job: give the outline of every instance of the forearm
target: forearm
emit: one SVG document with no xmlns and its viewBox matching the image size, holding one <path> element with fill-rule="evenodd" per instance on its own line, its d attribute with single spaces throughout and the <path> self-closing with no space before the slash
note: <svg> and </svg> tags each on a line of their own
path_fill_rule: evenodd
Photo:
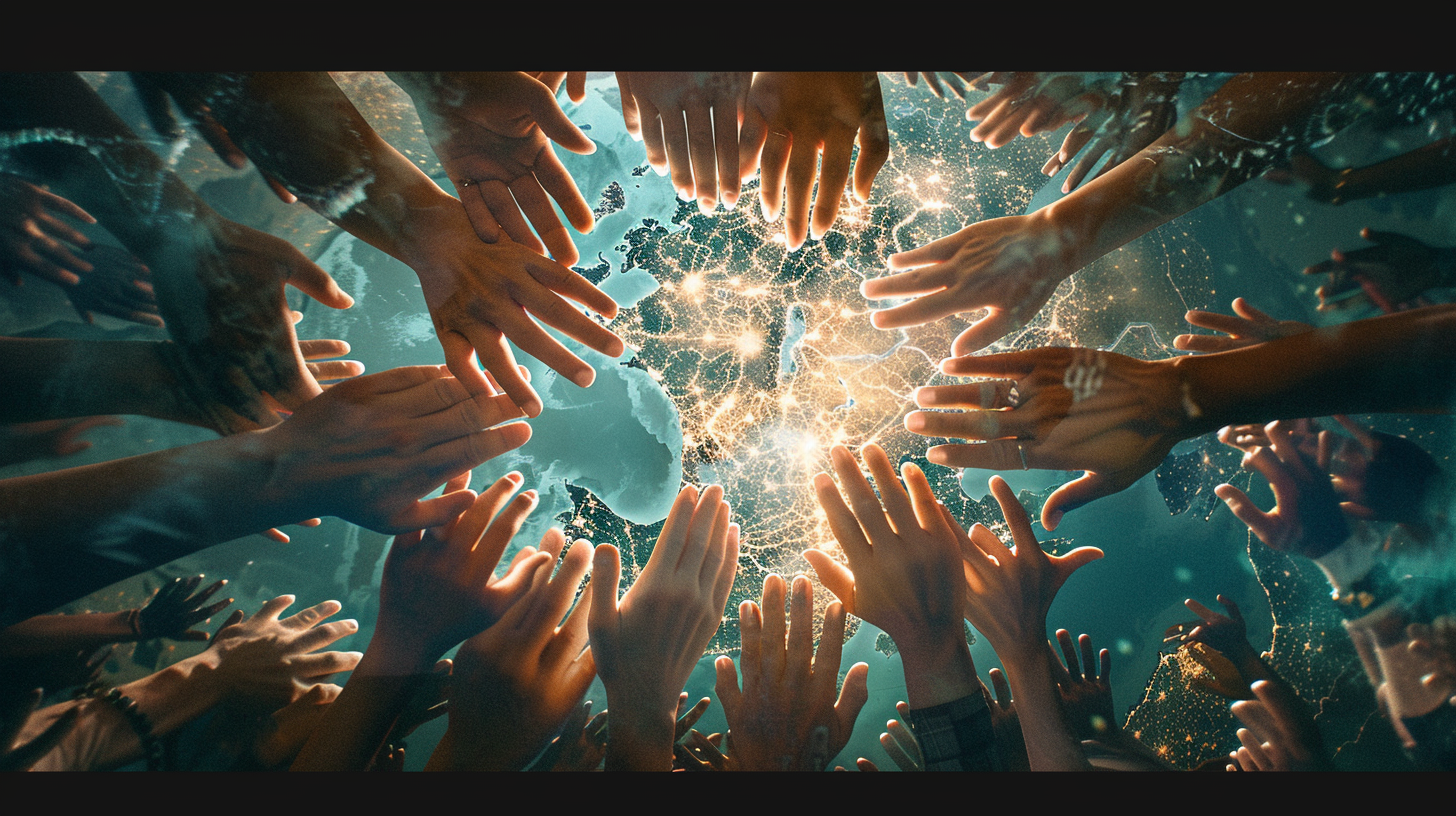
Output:
<svg viewBox="0 0 1456 816">
<path fill-rule="evenodd" d="M 951 702 L 981 691 L 975 667 L 964 637 L 957 637 L 938 644 L 915 645 L 917 644 L 897 645 L 904 671 L 908 704 L 914 709 L 928 708 Z"/>
<path fill-rule="evenodd" d="M 1171 363 L 1186 388 L 1189 437 L 1227 425 L 1316 416 L 1378 412 L 1450 412 L 1456 405 L 1456 323 L 1456 307 L 1440 306 L 1399 313 L 1312 331 L 1229 352 L 1178 358 Z"/>
<path fill-rule="evenodd" d="M 217 543 L 310 516 L 306 511 L 293 516 L 294 501 L 287 486 L 270 484 L 275 459 L 258 431 L 120 460 L 0 481 L 0 548 L 4 549 L 5 579 L 19 595 L 7 598 L 1 620 L 13 621 L 42 612 L 114 582 Z"/>
<path fill-rule="evenodd" d="M 406 263 L 429 236 L 417 234 L 416 211 L 459 204 L 377 134 L 332 79 L 324 72 L 261 72 L 227 76 L 230 102 L 214 109 L 213 114 L 260 170 L 276 179 L 321 215 L 353 235 Z"/>
<path fill-rule="evenodd" d="M 146 415 L 164 419 L 183 419 L 174 375 L 163 361 L 162 343 L 146 341 L 91 341 L 64 339 L 34 339 L 0 338 L 0 378 L 8 384 L 0 398 L 0 424 L 114 414 Z"/>
<path fill-rule="evenodd" d="M 640 706 L 614 705 L 609 692 L 609 709 L 611 713 L 608 726 L 608 739 L 605 761 L 605 771 L 671 771 L 673 762 L 673 744 L 675 736 L 675 718 L 673 712 L 661 713 L 640 710 Z"/>
<path fill-rule="evenodd" d="M 1027 648 L 1008 650 L 1004 655 L 998 651 L 1006 671 L 1024 738 L 1031 770 L 1088 770 L 1089 766 L 1080 745 L 1067 727 L 1051 664 L 1052 655 L 1045 647 L 1037 648 L 1037 644 L 1027 644 Z"/>
<path fill-rule="evenodd" d="M 137 635 L 131 624 L 131 610 L 119 612 L 66 615 L 43 615 L 30 618 L 0 631 L 0 656 L 11 660 L 26 659 L 39 655 L 87 650 L 109 644 L 137 640 Z"/>
<path fill-rule="evenodd" d="M 1329 73 L 1256 73 L 1237 76 L 1145 150 L 1041 211 L 1056 224 L 1059 238 L 1075 248 L 1075 263 L 1066 270 L 1068 275 L 1149 231 L 1221 195 L 1265 171 L 1293 143 L 1289 140 L 1338 87 L 1346 75 Z"/>
<path fill-rule="evenodd" d="M 1453 147 L 1453 139 L 1446 138 L 1377 164 L 1343 171 L 1335 187 L 1340 203 L 1386 194 L 1415 191 L 1456 183 L 1456 151 Z"/>
<path fill-rule="evenodd" d="M 100 698 L 53 706 L 38 712 L 25 725 L 22 732 L 23 741 L 38 735 L 68 709 L 79 706 L 83 710 L 76 725 L 57 747 L 38 762 L 31 770 L 106 770 L 143 758 L 145 748 L 133 722 L 110 701 Z M 211 667 L 202 658 L 190 658 L 135 682 L 117 687 L 118 691 L 135 702 L 137 711 L 144 716 L 153 737 L 162 738 L 202 715 L 219 701 L 219 694 L 209 678 Z"/>
<path fill-rule="evenodd" d="M 428 677 L 435 658 L 426 658 L 420 650 L 381 639 L 377 633 L 337 699 L 327 709 L 322 720 L 291 766 L 292 771 L 352 771 L 366 770 L 380 749 L 420 681 Z"/>
</svg>

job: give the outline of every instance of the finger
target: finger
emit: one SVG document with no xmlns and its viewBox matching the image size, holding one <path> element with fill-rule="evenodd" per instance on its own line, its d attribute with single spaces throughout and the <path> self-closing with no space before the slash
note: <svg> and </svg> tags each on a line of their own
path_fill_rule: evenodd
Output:
<svg viewBox="0 0 1456 816">
<path fill-rule="evenodd" d="M 989 673 L 997 703 L 1002 709 L 1009 707 L 1012 703 L 1011 693 L 1006 675 L 998 668 L 992 668 Z"/>
<path fill-rule="evenodd" d="M 649 559 L 649 565 L 653 562 L 661 563 L 668 570 L 675 570 L 688 544 L 695 509 L 698 503 L 699 495 L 695 487 L 687 484 L 679 493 L 675 499 Z"/>
<path fill-rule="evenodd" d="M 723 548 L 726 538 L 730 512 L 728 504 L 722 500 L 722 486 L 711 485 L 701 493 L 697 507 L 694 512 L 687 543 L 676 569 L 687 575 L 696 577 L 700 585 L 705 587 L 716 581 L 722 562 Z"/>
<path fill-rule="evenodd" d="M 490 383 L 475 362 L 476 358 L 515 405 L 528 417 L 538 416 L 543 408 L 542 400 L 521 373 L 502 331 L 492 328 L 468 329 L 470 338 L 455 331 L 439 332 L 437 336 L 443 347 L 450 372 L 474 395 L 490 395 L 492 391 Z"/>
<path fill-rule="evenodd" d="M 294 640 L 293 649 L 300 654 L 313 652 L 351 635 L 358 631 L 358 625 L 356 621 L 347 619 L 319 625 L 309 629 Z M 315 676 L 306 674 L 302 676 Z"/>
<path fill-rule="evenodd" d="M 337 309 L 345 309 L 354 305 L 354 299 L 340 288 L 332 276 L 289 245 L 289 254 L 287 283 L 303 292 L 322 304 Z"/>
<path fill-rule="evenodd" d="M 1011 392 L 1015 385 L 1014 381 L 1002 380 L 943 386 L 925 386 L 916 390 L 913 398 L 919 408 L 954 408 L 990 410 L 1012 408 Z"/>
<path fill-rule="evenodd" d="M 984 348 L 1019 327 L 1023 321 L 1013 313 L 996 307 L 988 307 L 986 316 L 976 321 L 956 337 L 952 345 L 952 354 L 959 356 L 969 355 Z"/>
<path fill-rule="evenodd" d="M 1091 637 L 1086 634 L 1081 634 L 1078 639 L 1078 643 L 1081 654 L 1084 679 L 1089 682 L 1094 682 L 1098 680 L 1096 654 L 1093 649 Z"/>
<path fill-rule="evenodd" d="M 1016 546 L 1017 557 L 1022 557 L 1033 549 L 1040 553 L 1031 524 L 1026 512 L 1005 480 L 998 476 L 992 476 L 989 482 L 991 492 L 995 498 L 1011 531 L 1012 539 Z"/>
<path fill-rule="evenodd" d="M 833 226 L 849 179 L 853 139 L 853 135 L 846 131 L 836 130 L 825 139 L 820 168 L 818 188 L 815 195 L 810 236 L 819 241 Z"/>
<path fill-rule="evenodd" d="M 878 445 L 868 444 L 861 451 L 865 463 L 874 478 L 884 512 L 898 533 L 904 536 L 918 527 L 918 520 L 906 489 L 895 473 L 894 468 L 887 455 Z M 872 537 L 872 541 L 877 545 L 880 541 Z"/>
<path fill-rule="evenodd" d="M 890 156 L 890 146 L 887 125 L 880 96 L 878 78 L 874 78 L 875 86 L 870 112 L 861 123 L 857 138 L 859 152 L 855 162 L 853 191 L 860 203 L 868 202 L 874 180 Z"/>
<path fill-rule="evenodd" d="M 531 258 L 527 264 L 527 270 L 536 281 L 561 297 L 569 299 L 608 319 L 615 317 L 619 307 L 611 297 L 577 273 L 562 264 L 543 259 Z M 620 339 L 599 325 L 594 330 L 587 328 L 579 319 L 574 327 L 569 323 L 558 328 L 588 346 L 611 356 L 619 356 L 623 349 Z M 536 305 L 534 301 L 526 306 L 531 307 Z"/>
<path fill-rule="evenodd" d="M 854 612 L 854 579 L 851 571 L 824 552 L 817 550 L 807 550 L 801 554 L 810 563 L 820 583 L 830 590 L 844 606 L 847 612 Z"/>
<path fill-rule="evenodd" d="M 763 619 L 760 645 L 761 681 L 773 689 L 778 689 L 786 681 L 785 672 L 788 662 L 786 644 L 785 599 L 786 588 L 783 578 L 771 573 L 764 581 L 761 606 Z"/>
<path fill-rule="evenodd" d="M 1215 495 L 1224 501 L 1234 515 L 1252 531 L 1267 545 L 1273 539 L 1273 528 L 1274 522 L 1271 516 L 1260 510 L 1247 496 L 1243 491 L 1229 484 L 1223 484 L 1215 487 Z"/>
<path fill-rule="evenodd" d="M 537 254 L 544 254 L 546 248 L 528 226 L 510 189 L 502 180 L 491 179 L 475 184 L 483 201 L 494 219 L 512 240 Z"/>
<path fill-rule="evenodd" d="M 1253 341 L 1223 336 L 1200 335 L 1194 334 L 1182 334 L 1175 336 L 1173 345 L 1175 349 L 1204 353 L 1220 352 L 1244 347 L 1251 345 Z"/>
<path fill-rule="evenodd" d="M 1006 438 L 1023 439 L 1031 436 L 1034 420 L 1025 412 L 1003 410 L 954 412 L 932 411 L 918 411 L 907 414 L 904 419 L 904 425 L 907 430 L 923 436 L 983 440 Z"/>
<path fill-rule="evenodd" d="M 337 613 L 342 609 L 342 605 L 336 600 L 328 600 L 307 608 L 279 622 L 284 626 L 296 630 L 307 630 Z M 271 607 L 287 598 L 289 602 L 281 607 L 278 612 L 292 604 L 292 596 L 281 596 L 263 607 L 276 617 L 277 612 L 271 612 Z"/>
<path fill-rule="evenodd" d="M 813 627 L 814 621 L 812 585 L 803 575 L 795 577 L 791 587 L 790 600 L 790 617 L 786 655 L 786 680 L 806 692 L 811 690 L 805 687 L 812 678 L 814 652 L 813 643 Z"/>
<path fill-rule="evenodd" d="M 741 645 L 739 661 L 742 668 L 743 680 L 742 693 L 754 699 L 758 699 L 760 686 L 763 681 L 763 632 L 764 620 L 762 608 L 757 604 L 750 601 L 740 603 L 739 614 Z M 728 711 L 728 706 L 725 702 L 725 712 L 729 717 L 730 727 L 737 722 L 736 717 Z M 731 677 L 731 687 L 737 691 L 737 675 Z M 766 577 L 765 592 L 767 587 Z M 722 696 L 720 688 L 720 700 Z"/>
<path fill-rule="evenodd" d="M 1066 512 L 1076 509 L 1097 499 L 1114 493 L 1121 489 L 1111 479 L 1089 471 L 1081 477 L 1057 489 L 1043 506 L 1042 515 L 1043 527 L 1049 532 L 1055 530 Z"/>
<path fill-rule="evenodd" d="M 561 108 L 550 88 L 538 81 L 533 81 L 530 92 L 530 106 L 532 118 L 546 137 L 566 149 L 579 154 L 592 154 L 596 148 L 594 142 L 573 123 Z M 568 72 L 568 97 L 577 102 L 584 101 L 584 72 L 575 78 Z M 580 95 L 573 95 L 572 83 L 575 79 L 581 83 Z"/>
<path fill-rule="evenodd" d="M 735 207 L 739 196 L 741 180 L 739 136 L 740 121 L 743 105 L 742 96 L 730 98 L 721 98 L 713 105 L 713 132 L 719 194 L 725 206 L 730 210 Z"/>
<path fill-rule="evenodd" d="M 756 108 L 745 105 L 742 109 L 742 122 L 739 135 L 739 164 L 740 182 L 749 178 L 760 169 L 760 155 L 767 138 L 767 124 Z"/>
<path fill-rule="evenodd" d="M 553 259 L 565 265 L 575 264 L 580 258 L 579 252 L 566 229 L 557 218 L 556 212 L 541 185 L 534 175 L 526 175 L 511 183 L 510 189 L 521 210 L 529 220 Z"/>
<path fill-rule="evenodd" d="M 594 226 L 594 216 L 591 208 L 584 198 L 574 180 L 553 152 L 543 152 L 538 162 L 535 174 L 542 188 L 555 200 L 576 230 L 583 234 L 591 232 Z M 575 261 L 562 261 L 571 266 Z"/>
<path fill-rule="evenodd" d="M 616 547 L 610 544 L 598 544 L 594 550 L 592 570 L 594 589 L 589 610 L 588 625 L 590 638 L 594 644 L 600 639 L 615 641 L 617 626 L 618 609 L 617 605 L 621 568 L 620 555 Z"/>
<path fill-rule="evenodd" d="M 940 366 L 943 373 L 955 376 L 970 377 L 981 377 L 1018 380 L 1030 374 L 1035 368 L 1038 357 L 1036 351 L 972 356 L 953 357 L 942 361 Z"/>
<path fill-rule="evenodd" d="M 810 204 L 814 183 L 814 176 L 819 156 L 819 142 L 805 134 L 798 134 L 794 140 L 786 168 L 785 182 L 786 186 L 785 203 L 785 233 L 789 252 L 801 247 L 808 234 Z"/>
<path fill-rule="evenodd" d="M 783 198 L 783 184 L 793 142 L 790 136 L 765 125 L 769 130 L 762 142 L 762 150 L 758 157 L 760 180 L 760 199 L 762 216 L 766 222 L 772 222 L 778 218 Z"/>
<path fill-rule="evenodd" d="M 637 99 L 637 105 L 641 116 L 643 141 L 649 164 L 659 176 L 668 175 L 671 170 L 669 149 L 665 128 L 670 125 L 663 122 L 663 114 L 645 99 Z M 681 194 L 682 188 L 674 184 L 676 192 Z"/>
<path fill-rule="evenodd" d="M 289 669 L 296 677 L 320 681 L 338 673 L 351 671 L 355 669 L 363 656 L 363 652 L 351 651 L 331 651 L 303 655 L 292 659 L 289 664 Z"/>
<path fill-rule="evenodd" d="M 1186 599 L 1184 605 L 1202 620 L 1206 625 L 1213 625 L 1223 618 L 1222 616 L 1193 599 Z"/>
<path fill-rule="evenodd" d="M 843 640 L 846 617 L 843 604 L 839 602 L 831 602 L 826 609 L 818 649 L 813 658 L 813 683 L 815 699 L 827 699 L 833 695 L 842 658 Z"/>
<path fill-rule="evenodd" d="M 867 680 L 869 667 L 867 663 L 859 662 L 850 667 L 846 674 L 843 685 L 834 706 L 836 714 L 841 724 L 843 734 L 852 733 L 853 726 L 868 700 Z M 833 677 L 835 673 L 831 672 L 829 676 Z"/>
<path fill-rule="evenodd" d="M 692 191 L 702 213 L 711 214 L 718 199 L 717 175 L 712 112 L 707 103 L 695 103 L 686 109 L 688 149 L 691 160 Z"/>
<path fill-rule="evenodd" d="M 494 244 L 500 240 L 502 232 L 495 216 L 483 197 L 480 182 L 468 182 L 462 178 L 453 180 L 459 198 L 476 235 L 483 243 Z"/>
<path fill-rule="evenodd" d="M 1068 630 L 1058 629 L 1055 634 L 1056 639 L 1061 651 L 1061 658 L 1065 665 L 1065 669 L 1069 678 L 1081 679 L 1083 675 L 1081 666 L 1072 636 Z"/>
<path fill-rule="evenodd" d="M 831 451 L 831 457 L 844 494 L 848 498 L 856 528 L 863 529 L 863 537 L 847 541 L 843 538 L 839 539 L 850 559 L 851 568 L 858 571 L 857 563 L 862 563 L 871 554 L 868 544 L 861 546 L 859 542 L 867 538 L 869 543 L 878 544 L 892 539 L 895 534 L 880 502 L 852 455 L 842 446 L 836 446 Z M 820 504 L 826 511 L 831 529 L 838 539 L 843 520 L 843 514 L 839 513 L 837 506 L 831 513 L 831 506 L 825 503 L 825 490 L 819 489 Z M 816 476 L 816 488 L 821 487 Z"/>
</svg>

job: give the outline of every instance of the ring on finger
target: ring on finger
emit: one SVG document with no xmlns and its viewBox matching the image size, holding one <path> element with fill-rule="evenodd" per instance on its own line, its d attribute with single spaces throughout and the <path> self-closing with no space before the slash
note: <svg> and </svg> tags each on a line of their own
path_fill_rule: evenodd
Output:
<svg viewBox="0 0 1456 816">
<path fill-rule="evenodd" d="M 1017 440 L 1017 448 L 1020 458 L 1022 466 L 1022 470 L 1029 470 L 1029 465 L 1027 460 L 1023 441 Z"/>
</svg>

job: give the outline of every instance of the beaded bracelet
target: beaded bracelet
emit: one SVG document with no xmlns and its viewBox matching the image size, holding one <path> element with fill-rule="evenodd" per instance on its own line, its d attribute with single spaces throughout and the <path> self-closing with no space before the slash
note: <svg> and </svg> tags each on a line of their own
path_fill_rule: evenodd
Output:
<svg viewBox="0 0 1456 816">
<path fill-rule="evenodd" d="M 103 700 L 114 708 L 124 717 L 141 744 L 149 772 L 163 770 L 165 763 L 165 744 L 155 736 L 150 720 L 134 700 L 115 687 L 103 691 L 106 687 L 98 683 L 92 683 L 76 693 L 77 699 L 88 698 Z"/>
</svg>

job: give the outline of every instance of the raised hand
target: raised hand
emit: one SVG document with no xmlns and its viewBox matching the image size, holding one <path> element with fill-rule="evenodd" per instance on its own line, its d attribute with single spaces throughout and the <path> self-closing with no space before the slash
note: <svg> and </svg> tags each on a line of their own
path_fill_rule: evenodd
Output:
<svg viewBox="0 0 1456 816">
<path fill-rule="evenodd" d="M 1430 246 L 1414 238 L 1397 233 L 1372 230 L 1367 227 L 1361 231 L 1361 237 L 1375 245 L 1347 252 L 1334 249 L 1330 259 L 1306 268 L 1305 275 L 1328 275 L 1328 280 L 1317 289 L 1321 310 L 1339 309 L 1371 302 L 1387 314 L 1420 303 L 1419 298 L 1427 289 L 1451 285 L 1456 279 L 1456 250 Z"/>
<path fill-rule="evenodd" d="M 469 472 L 449 482 L 444 496 L 470 502 L 465 511 L 438 526 L 398 536 L 391 546 L 380 585 L 380 614 L 370 652 L 383 647 L 409 653 L 408 665 L 398 666 L 405 673 L 423 671 L 447 650 L 498 622 L 529 589 L 536 570 L 549 563 L 554 555 L 525 548 L 526 556 L 516 558 L 503 578 L 493 575 L 506 547 L 539 501 L 535 490 L 516 493 L 524 480 L 520 473 L 509 472 L 477 496 L 467 489 Z"/>
<path fill-rule="evenodd" d="M 276 499 L 295 518 L 332 514 L 379 531 L 405 533 L 451 522 L 470 505 L 470 497 L 461 490 L 422 503 L 418 499 L 452 477 L 495 456 L 524 444 L 530 438 L 530 427 L 521 423 L 501 425 L 522 415 L 507 396 L 473 396 L 440 366 L 422 366 L 396 369 L 343 382 L 301 407 L 289 420 L 264 432 L 263 446 L 277 467 L 270 487 L 278 492 Z"/>
<path fill-rule="evenodd" d="M 867 664 L 857 662 L 848 672 L 836 698 L 845 619 L 843 603 L 831 603 L 827 609 L 817 655 L 813 647 L 813 585 L 802 575 L 794 579 L 787 633 L 780 612 L 784 608 L 785 580 L 771 573 L 764 582 L 762 607 L 747 600 L 740 607 L 742 692 L 732 658 L 724 656 L 717 659 L 717 691 L 732 735 L 731 758 L 739 770 L 783 771 L 788 770 L 822 771 L 847 743 L 857 717 L 867 699 Z"/>
<path fill-rule="evenodd" d="M 739 548 L 738 525 L 729 523 L 730 512 L 720 487 L 713 485 L 701 491 L 689 484 L 679 493 L 648 562 L 634 584 L 620 600 L 615 596 L 621 573 L 620 554 L 614 546 L 599 544 L 594 553 L 594 589 L 588 624 L 593 655 L 608 696 L 613 724 L 606 762 L 609 769 L 667 770 L 671 767 L 675 715 L 679 693 L 720 623 L 736 569 Z"/>
<path fill-rule="evenodd" d="M 60 217 L 64 216 L 90 224 L 96 223 L 96 219 L 79 206 L 65 198 L 33 185 L 12 174 L 0 172 L 0 274 L 16 285 L 21 285 L 23 271 L 60 285 L 69 291 L 82 281 L 81 274 L 92 272 L 92 264 L 78 256 L 74 250 L 90 250 L 93 244 L 84 234 Z"/>
<path fill-rule="evenodd" d="M 915 87 L 918 81 L 923 78 L 927 88 L 938 98 L 944 98 L 946 88 L 959 99 L 965 101 L 967 85 L 981 75 L 976 72 L 932 72 L 903 72 L 904 79 L 909 86 Z"/>
<path fill-rule="evenodd" d="M 852 150 L 857 141 L 860 152 L 854 168 L 853 194 L 861 202 L 867 202 L 874 178 L 889 156 L 888 131 L 877 74 L 870 72 L 761 72 L 755 77 L 748 99 L 740 140 L 740 169 L 745 179 L 761 167 L 761 203 L 764 220 L 777 220 L 787 183 L 785 229 L 788 249 L 793 252 L 803 245 L 806 237 L 820 238 L 833 226 L 850 172 Z M 810 223 L 810 197 L 815 185 L 815 165 L 822 154 L 816 194 Z"/>
<path fill-rule="evenodd" d="M 994 377 L 996 382 L 924 387 L 915 392 L 918 407 L 931 409 L 958 408 L 961 412 L 917 411 L 906 415 L 905 428 L 919 435 L 984 440 L 983 444 L 950 444 L 931 447 L 926 456 L 934 464 L 1002 470 L 1025 469 L 1083 469 L 1085 475 L 1055 491 L 1042 508 L 1042 525 L 1047 531 L 1054 530 L 1065 512 L 1124 489 L 1160 464 L 1175 443 L 1188 434 L 1183 392 L 1168 362 L 1145 362 L 1106 351 L 1050 347 L 1021 352 L 952 358 L 942 362 L 942 372 L 955 376 Z"/>
<path fill-rule="evenodd" d="M 363 656 L 360 652 L 318 651 L 340 639 L 356 633 L 357 621 L 347 620 L 323 623 L 342 608 L 337 601 L 326 601 L 280 620 L 280 614 L 295 602 L 295 596 L 283 595 L 270 601 L 250 617 L 225 626 L 216 633 L 207 650 L 198 658 L 213 669 L 208 679 L 211 687 L 217 689 L 225 703 L 254 707 L 263 712 L 271 712 L 297 700 L 313 686 L 338 673 L 352 670 Z"/>
<path fill-rule="evenodd" d="M 414 98 L 427 136 L 452 182 L 479 239 L 494 244 L 504 236 L 540 255 L 548 251 L 557 262 L 568 266 L 576 263 L 580 254 L 550 204 L 553 198 L 577 232 L 588 233 L 594 225 L 591 209 L 550 145 L 551 141 L 578 154 L 594 153 L 596 145 L 569 120 L 555 100 L 554 91 L 537 79 L 520 72 L 452 72 L 403 79 L 403 84 Z"/>
<path fill-rule="evenodd" d="M 888 329 L 926 324 L 955 314 L 983 309 L 987 312 L 954 340 L 953 353 L 959 356 L 977 351 L 1031 320 L 1048 300 L 1061 282 L 1084 264 L 1078 259 L 1077 239 L 1058 230 L 1045 209 L 1027 215 L 1009 216 L 975 223 L 945 238 L 889 258 L 890 275 L 863 281 L 860 292 L 869 300 L 912 299 L 908 302 L 874 311 L 870 317 L 875 328 Z"/>
<path fill-rule="evenodd" d="M 740 187 L 739 129 L 753 76 L 751 72 L 617 72 L 626 129 L 634 138 L 644 141 L 649 162 L 661 175 L 671 171 L 673 184 L 682 200 L 696 200 L 702 213 L 711 213 L 720 199 L 729 210 L 737 204 Z"/>
<path fill-rule="evenodd" d="M 1230 770 L 1256 771 L 1304 771 L 1332 769 L 1325 758 L 1322 739 L 1311 715 L 1290 688 L 1262 679 L 1251 686 L 1255 699 L 1236 702 L 1231 707 L 1232 712 L 1246 726 L 1236 732 L 1243 746 L 1231 754 Z"/>
<path fill-rule="evenodd" d="M 1102 551 L 1094 547 L 1080 547 L 1062 556 L 1049 556 L 1038 544 L 1025 511 L 1006 482 L 998 476 L 990 478 L 990 488 L 1004 515 L 1011 532 L 1014 548 L 1008 548 L 990 529 L 978 524 L 960 539 L 966 586 L 966 617 L 991 643 L 1004 662 L 1015 656 L 1038 652 L 1045 654 L 1045 624 L 1050 605 L 1061 587 L 1074 571 L 1103 556 Z"/>
<path fill-rule="evenodd" d="M 1247 347 L 1271 340 L 1311 331 L 1314 326 L 1298 321 L 1279 321 L 1256 308 L 1240 297 L 1232 301 L 1233 316 L 1198 310 L 1189 310 L 1184 318 L 1192 325 L 1222 333 L 1227 336 L 1187 334 L 1178 335 L 1174 340 L 1174 348 L 1199 352 L 1215 352 Z"/>
<path fill-rule="evenodd" d="M 194 593 L 203 578 L 202 574 L 185 578 L 179 577 L 160 588 L 144 606 L 131 612 L 128 618 L 137 640 L 160 638 L 196 641 L 205 641 L 209 639 L 208 633 L 191 627 L 206 620 L 232 603 L 231 597 L 209 605 L 205 604 L 214 594 L 228 583 L 226 579 L 219 580 Z"/>
<path fill-rule="evenodd" d="M 572 608 L 575 592 L 591 560 L 592 545 L 581 539 L 571 546 L 554 578 L 551 574 L 555 556 L 566 543 L 560 530 L 551 529 L 541 543 L 540 550 L 554 557 L 533 563 L 528 588 L 499 621 L 463 643 L 456 659 L 448 734 L 453 770 L 517 770 L 531 760 L 577 709 L 596 672 L 587 641 L 587 612 L 591 604 L 590 584 Z"/>
<path fill-rule="evenodd" d="M 1110 683 L 1111 653 L 1105 648 L 1094 656 L 1091 638 L 1085 634 L 1078 636 L 1075 649 L 1071 634 L 1063 628 L 1056 631 L 1056 637 L 1065 666 L 1054 658 L 1052 664 L 1061 695 L 1064 715 L 1071 729 L 1078 739 L 1101 739 L 1120 727 L 1116 720 Z"/>
<path fill-rule="evenodd" d="M 1300 450 L 1297 440 L 1287 424 L 1276 421 L 1264 427 L 1269 444 L 1245 455 L 1243 467 L 1261 473 L 1270 483 L 1277 504 L 1268 512 L 1260 510 L 1243 491 L 1229 484 L 1218 485 L 1215 492 L 1261 541 L 1272 548 L 1316 559 L 1344 543 L 1351 531 L 1329 477 L 1329 444 L 1323 445 L 1317 459 Z"/>
<path fill-rule="evenodd" d="M 969 109 L 965 118 L 981 123 L 971 132 L 972 141 L 985 143 L 988 148 L 995 149 L 1012 141 L 1017 135 L 1028 136 L 1056 129 L 1069 122 L 1083 117 L 1106 104 L 1110 89 L 1088 83 L 1083 74 L 1024 72 L 997 72 L 982 76 L 973 81 L 972 86 L 981 91 L 988 85 L 1000 85 L 995 92 Z"/>
</svg>

